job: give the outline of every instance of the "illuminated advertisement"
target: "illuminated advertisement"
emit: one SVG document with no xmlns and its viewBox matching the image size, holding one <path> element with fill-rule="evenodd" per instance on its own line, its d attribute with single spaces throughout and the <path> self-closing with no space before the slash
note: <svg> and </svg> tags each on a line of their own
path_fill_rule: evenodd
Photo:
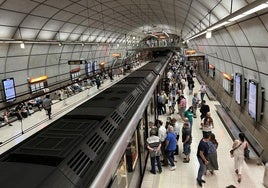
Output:
<svg viewBox="0 0 268 188">
<path fill-rule="evenodd" d="M 2 80 L 3 89 L 4 93 L 4 97 L 7 102 L 10 102 L 15 100 L 16 98 L 16 93 L 15 89 L 14 78 L 10 78 Z"/>
</svg>

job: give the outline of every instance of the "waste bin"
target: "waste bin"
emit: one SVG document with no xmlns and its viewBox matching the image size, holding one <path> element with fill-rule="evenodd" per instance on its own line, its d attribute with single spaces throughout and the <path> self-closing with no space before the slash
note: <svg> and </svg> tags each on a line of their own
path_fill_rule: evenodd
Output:
<svg viewBox="0 0 268 188">
<path fill-rule="evenodd" d="M 263 183 L 266 188 L 268 188 L 268 162 L 266 162 L 265 166 L 265 170 L 263 179 Z"/>
</svg>

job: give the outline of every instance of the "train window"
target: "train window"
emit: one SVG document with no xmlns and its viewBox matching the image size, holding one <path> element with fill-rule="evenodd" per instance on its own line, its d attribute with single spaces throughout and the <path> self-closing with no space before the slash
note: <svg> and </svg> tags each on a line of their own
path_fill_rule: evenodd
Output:
<svg viewBox="0 0 268 188">
<path fill-rule="evenodd" d="M 138 162 L 138 147 L 137 132 L 135 132 L 130 141 L 126 149 L 125 153 L 122 158 L 118 166 L 118 168 L 113 180 L 111 187 L 114 188 L 120 188 L 131 187 L 132 178 L 134 178 L 134 174 L 139 173 L 140 171 L 139 167 Z M 133 180 L 133 183 L 137 183 L 138 182 L 134 182 Z"/>
</svg>

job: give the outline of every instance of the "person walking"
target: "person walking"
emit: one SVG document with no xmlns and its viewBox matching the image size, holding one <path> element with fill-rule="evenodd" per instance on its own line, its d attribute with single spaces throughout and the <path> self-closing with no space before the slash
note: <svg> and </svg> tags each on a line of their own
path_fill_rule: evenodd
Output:
<svg viewBox="0 0 268 188">
<path fill-rule="evenodd" d="M 240 184 L 241 180 L 242 168 L 244 160 L 244 149 L 248 147 L 248 143 L 245 139 L 245 134 L 241 132 L 238 136 L 239 136 L 239 139 L 237 139 L 233 142 L 232 151 L 233 149 L 234 163 L 235 171 L 238 176 L 238 181 Z"/>
<path fill-rule="evenodd" d="M 197 182 L 200 187 L 202 187 L 202 183 L 206 183 L 205 182 L 202 178 L 203 174 L 204 175 L 206 168 L 206 164 L 207 166 L 209 162 L 207 158 L 208 154 L 209 147 L 208 143 L 209 139 L 209 135 L 207 134 L 205 134 L 203 138 L 200 140 L 197 151 L 197 157 L 199 164 L 199 166 L 197 178 Z"/>
<path fill-rule="evenodd" d="M 214 170 L 218 170 L 219 167 L 218 166 L 217 153 L 218 143 L 215 137 L 215 134 L 211 133 L 210 138 L 208 143 L 209 147 L 208 154 L 208 158 L 209 162 L 207 166 L 207 170 L 209 170 L 209 171 L 212 175 L 214 174 Z"/>
<path fill-rule="evenodd" d="M 162 171 L 161 162 L 160 163 L 161 149 L 161 143 L 160 139 L 157 135 L 157 131 L 156 133 L 155 129 L 151 129 L 150 133 L 150 137 L 147 138 L 147 149 L 149 150 L 151 163 L 151 168 L 150 172 L 153 174 L 156 174 L 155 167 L 155 163 L 157 163 L 157 165 L 159 173 L 163 172 Z"/>
<path fill-rule="evenodd" d="M 176 139 L 176 133 L 175 135 L 174 130 L 172 126 L 169 126 L 168 128 L 168 132 L 165 143 L 165 149 L 168 160 L 170 163 L 170 170 L 172 171 L 176 169 L 176 167 L 174 163 L 174 153 L 176 149 L 177 140 Z"/>
<path fill-rule="evenodd" d="M 50 95 L 46 95 L 45 100 L 44 98 L 42 105 L 43 103 L 43 107 L 46 111 L 49 118 L 49 119 L 53 119 L 51 117 L 51 110 L 52 100 L 50 99 Z"/>
</svg>

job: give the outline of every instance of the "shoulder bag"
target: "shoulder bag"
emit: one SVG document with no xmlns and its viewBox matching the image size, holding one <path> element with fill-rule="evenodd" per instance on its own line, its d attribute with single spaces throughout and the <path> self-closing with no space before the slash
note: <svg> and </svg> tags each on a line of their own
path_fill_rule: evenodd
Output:
<svg viewBox="0 0 268 188">
<path fill-rule="evenodd" d="M 242 144 L 241 142 L 238 146 L 230 150 L 230 153 L 231 157 L 235 157 L 233 155 L 234 151 L 242 145 Z"/>
</svg>

